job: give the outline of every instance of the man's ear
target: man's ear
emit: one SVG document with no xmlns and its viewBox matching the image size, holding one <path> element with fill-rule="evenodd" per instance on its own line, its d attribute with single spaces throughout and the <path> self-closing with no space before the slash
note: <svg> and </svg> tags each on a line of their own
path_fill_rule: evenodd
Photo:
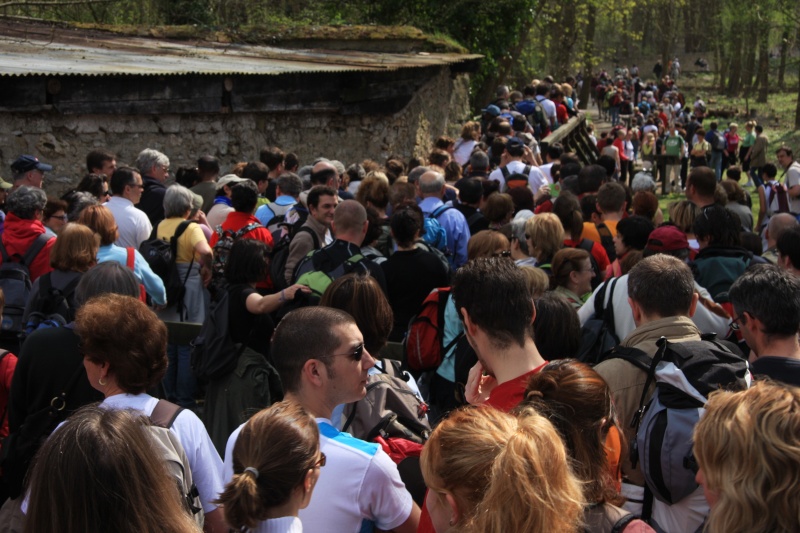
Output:
<svg viewBox="0 0 800 533">
<path fill-rule="evenodd" d="M 309 359 L 303 366 L 301 371 L 302 379 L 306 380 L 313 385 L 317 386 L 321 386 L 325 378 L 326 380 L 328 376 L 328 372 L 323 362 L 317 359 Z"/>
<path fill-rule="evenodd" d="M 637 325 L 641 323 L 642 313 L 641 306 L 640 308 L 639 304 L 629 297 L 628 298 L 628 302 L 631 308 L 635 324 Z M 608 303 L 613 305 L 613 301 Z"/>
<path fill-rule="evenodd" d="M 694 292 L 692 297 L 692 301 L 688 312 L 688 317 L 691 318 L 695 315 L 697 306 L 699 299 L 699 294 L 696 292 Z"/>
<path fill-rule="evenodd" d="M 477 326 L 473 323 L 469 316 L 468 310 L 462 306 L 459 310 L 462 318 L 465 330 L 472 336 L 474 336 L 477 330 Z"/>
</svg>

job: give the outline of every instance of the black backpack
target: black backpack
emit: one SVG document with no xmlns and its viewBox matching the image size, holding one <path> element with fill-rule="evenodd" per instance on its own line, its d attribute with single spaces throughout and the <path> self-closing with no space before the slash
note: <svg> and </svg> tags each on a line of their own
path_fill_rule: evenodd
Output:
<svg viewBox="0 0 800 533">
<path fill-rule="evenodd" d="M 213 248 L 212 277 L 216 285 L 220 279 L 224 277 L 224 268 L 234 242 L 250 231 L 258 228 L 263 227 L 260 223 L 254 222 L 243 227 L 236 231 L 223 229 L 222 226 L 217 226 L 216 231 L 218 239 Z"/>
<path fill-rule="evenodd" d="M 3 261 L 0 267 L 0 285 L 5 297 L 5 305 L 2 318 L 2 333 L 15 336 L 21 333 L 24 325 L 22 319 L 26 305 L 29 299 L 32 286 L 30 274 L 30 266 L 51 237 L 44 234 L 39 234 L 22 257 L 16 254 L 12 257 L 8 255 L 6 248 L 0 239 L 0 251 Z"/>
<path fill-rule="evenodd" d="M 271 256 L 270 267 L 270 275 L 274 290 L 279 291 L 289 286 L 285 279 L 286 263 L 288 259 L 290 246 L 291 242 L 296 235 L 301 232 L 306 232 L 310 234 L 313 240 L 315 250 L 319 248 L 320 244 L 319 239 L 315 231 L 308 227 L 300 226 L 295 231 L 291 231 L 291 225 L 289 231 L 285 231 L 273 248 Z"/>
<path fill-rule="evenodd" d="M 223 284 L 215 294 L 215 298 L 211 302 L 199 334 L 191 343 L 192 347 L 191 365 L 196 378 L 202 382 L 219 379 L 231 373 L 236 367 L 239 356 L 245 349 L 245 343 L 234 343 L 229 330 L 229 312 L 230 300 L 228 287 Z"/>
<path fill-rule="evenodd" d="M 549 121 L 541 101 L 534 99 L 534 107 L 532 113 L 525 117 L 534 128 L 534 135 L 536 139 L 540 139 L 543 133 L 549 129 Z"/>
<path fill-rule="evenodd" d="M 612 278 L 594 295 L 594 305 L 595 311 L 593 317 L 588 320 L 581 329 L 582 335 L 582 341 L 580 350 L 577 356 L 577 360 L 593 365 L 601 361 L 605 353 L 618 345 L 620 341 L 615 332 L 615 325 L 613 303 L 614 288 L 620 278 Z M 605 305 L 605 295 L 608 290 L 608 306 Z"/>
<path fill-rule="evenodd" d="M 193 222 L 188 220 L 180 223 L 176 229 L 175 233 L 168 242 L 158 238 L 156 234 L 157 228 L 154 228 L 150 238 L 141 244 L 139 250 L 155 274 L 161 278 L 165 285 L 168 305 L 177 305 L 180 313 L 183 309 L 183 299 L 185 292 L 185 284 L 194 261 L 194 256 L 183 280 L 179 275 L 176 262 L 177 258 L 177 241 Z"/>
<path fill-rule="evenodd" d="M 46 273 L 39 278 L 39 288 L 38 295 L 32 306 L 23 330 L 20 334 L 20 343 L 34 331 L 41 328 L 64 326 L 74 320 L 76 309 L 74 302 L 74 291 L 81 278 L 77 277 L 61 290 L 52 286 L 51 273 Z"/>
<path fill-rule="evenodd" d="M 596 224 L 596 228 L 601 240 L 601 244 L 606 251 L 609 261 L 613 262 L 617 258 L 613 240 L 614 236 L 605 223 L 601 222 L 602 223 Z"/>
</svg>

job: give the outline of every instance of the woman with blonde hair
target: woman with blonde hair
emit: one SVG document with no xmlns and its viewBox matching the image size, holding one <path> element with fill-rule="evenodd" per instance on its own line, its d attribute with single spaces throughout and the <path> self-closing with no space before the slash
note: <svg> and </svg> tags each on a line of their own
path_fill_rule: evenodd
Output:
<svg viewBox="0 0 800 533">
<path fill-rule="evenodd" d="M 480 533 L 536 532 L 576 532 L 581 530 L 583 508 L 580 483 L 573 475 L 561 437 L 549 421 L 533 410 L 525 410 L 517 417 L 486 406 L 455 411 L 437 426 L 422 452 L 421 467 L 428 488 L 427 505 L 436 532 L 465 531 Z"/>
<path fill-rule="evenodd" d="M 693 226 L 695 221 L 702 211 L 697 205 L 688 200 L 682 200 L 671 203 L 668 209 L 670 222 L 679 228 L 686 236 L 691 249 L 696 252 L 699 248 L 699 244 L 696 237 L 693 232 Z"/>
<path fill-rule="evenodd" d="M 718 391 L 712 394 L 705 406 L 706 411 L 694 430 L 694 452 L 699 468 L 696 479 L 703 489 L 711 509 L 707 521 L 705 531 L 712 533 L 735 533 L 756 532 L 787 533 L 797 531 L 800 523 L 800 501 L 797 497 L 800 486 L 800 389 L 767 381 L 754 383 L 748 390 L 737 392 Z"/>
<path fill-rule="evenodd" d="M 110 531 L 121 533 L 199 533 L 200 529 L 185 510 L 173 479 L 169 476 L 161 456 L 156 452 L 144 418 L 131 411 L 104 408 L 92 404 L 77 412 L 49 437 L 39 450 L 30 478 L 30 492 L 25 531 L 40 533 L 98 533 Z"/>
<path fill-rule="evenodd" d="M 283 401 L 259 412 L 243 425 L 233 449 L 233 475 L 217 502 L 224 506 L 225 517 L 228 524 L 238 531 L 250 530 L 277 533 L 302 533 L 302 525 L 298 516 L 299 510 L 307 507 L 320 474 L 320 470 L 326 463 L 325 455 L 320 452 L 318 427 L 314 419 L 300 405 Z"/>
<path fill-rule="evenodd" d="M 529 219 L 526 224 L 526 235 L 529 251 L 532 256 L 536 258 L 538 267 L 551 274 L 551 262 L 556 252 L 562 248 L 565 237 L 564 229 L 559 218 L 554 213 L 542 213 Z"/>
</svg>

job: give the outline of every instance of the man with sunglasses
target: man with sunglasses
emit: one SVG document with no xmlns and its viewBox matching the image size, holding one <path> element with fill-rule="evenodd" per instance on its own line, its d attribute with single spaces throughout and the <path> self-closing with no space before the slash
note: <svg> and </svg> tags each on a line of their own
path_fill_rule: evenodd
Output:
<svg viewBox="0 0 800 533">
<path fill-rule="evenodd" d="M 351 315 L 340 310 L 323 307 L 307 307 L 289 313 L 278 325 L 272 338 L 271 355 L 284 387 L 285 400 L 296 402 L 315 417 L 320 431 L 320 450 L 326 457 L 311 503 L 299 514 L 305 533 L 354 533 L 375 528 L 402 533 L 416 532 L 420 512 L 399 476 L 396 466 L 379 445 L 362 441 L 339 431 L 331 417 L 335 406 L 363 399 L 366 394 L 367 372 L 376 363 L 364 346 L 363 337 Z M 241 426 L 230 437 L 226 447 L 223 477 L 227 482 L 233 477 L 232 454 Z"/>
<path fill-rule="evenodd" d="M 750 348 L 751 371 L 754 376 L 765 376 L 793 386 L 800 386 L 800 342 L 798 342 L 798 324 L 800 324 L 800 279 L 776 265 L 759 265 L 748 270 L 730 287 L 729 296 L 734 308 L 734 313 L 731 328 L 740 332 Z"/>
</svg>

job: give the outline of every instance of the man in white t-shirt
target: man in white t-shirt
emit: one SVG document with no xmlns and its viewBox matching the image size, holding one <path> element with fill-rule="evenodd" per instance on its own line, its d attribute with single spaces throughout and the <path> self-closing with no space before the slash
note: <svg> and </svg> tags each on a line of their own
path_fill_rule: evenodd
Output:
<svg viewBox="0 0 800 533">
<path fill-rule="evenodd" d="M 143 181 L 139 172 L 129 167 L 120 167 L 114 171 L 110 179 L 109 189 L 113 196 L 104 204 L 112 213 L 118 228 L 118 237 L 115 244 L 123 248 L 132 247 L 138 250 L 140 244 L 150 236 L 153 229 L 147 214 L 133 206 L 140 201 L 143 190 Z"/>
<path fill-rule="evenodd" d="M 548 98 L 550 91 L 550 85 L 544 82 L 537 85 L 535 100 L 540 103 L 545 112 L 546 115 L 549 122 L 549 128 L 551 132 L 554 128 L 555 130 L 556 118 L 556 106 L 554 102 Z"/>
<path fill-rule="evenodd" d="M 784 170 L 783 174 L 785 178 L 784 183 L 787 189 L 787 193 L 789 202 L 789 211 L 796 214 L 800 213 L 800 162 L 794 161 L 792 149 L 784 145 L 775 152 L 780 165 Z"/>
<path fill-rule="evenodd" d="M 337 309 L 322 307 L 305 307 L 288 314 L 276 328 L 272 342 L 272 356 L 285 390 L 285 400 L 296 402 L 315 417 L 320 431 L 320 449 L 327 459 L 316 485 L 311 504 L 299 514 L 305 533 L 357 533 L 375 528 L 400 533 L 416 533 L 420 512 L 400 478 L 397 467 L 378 444 L 362 441 L 336 429 L 331 420 L 332 411 L 337 405 L 359 400 L 365 396 L 368 370 L 376 363 L 364 346 L 363 336 L 351 315 Z M 223 475 L 228 482 L 233 476 L 233 451 L 241 426 L 229 438 L 226 448 Z M 267 530 L 256 527 L 253 531 L 259 532 Z"/>
<path fill-rule="evenodd" d="M 535 195 L 540 188 L 548 183 L 543 173 L 531 161 L 532 154 L 529 149 L 526 155 L 525 145 L 517 138 L 511 136 L 506 143 L 504 152 L 501 156 L 501 162 L 500 167 L 491 173 L 488 179 L 500 182 L 500 188 L 503 192 L 508 188 L 506 179 L 513 174 L 525 174 L 528 178 L 528 185 Z M 523 160 L 527 158 L 527 162 Z"/>
</svg>

